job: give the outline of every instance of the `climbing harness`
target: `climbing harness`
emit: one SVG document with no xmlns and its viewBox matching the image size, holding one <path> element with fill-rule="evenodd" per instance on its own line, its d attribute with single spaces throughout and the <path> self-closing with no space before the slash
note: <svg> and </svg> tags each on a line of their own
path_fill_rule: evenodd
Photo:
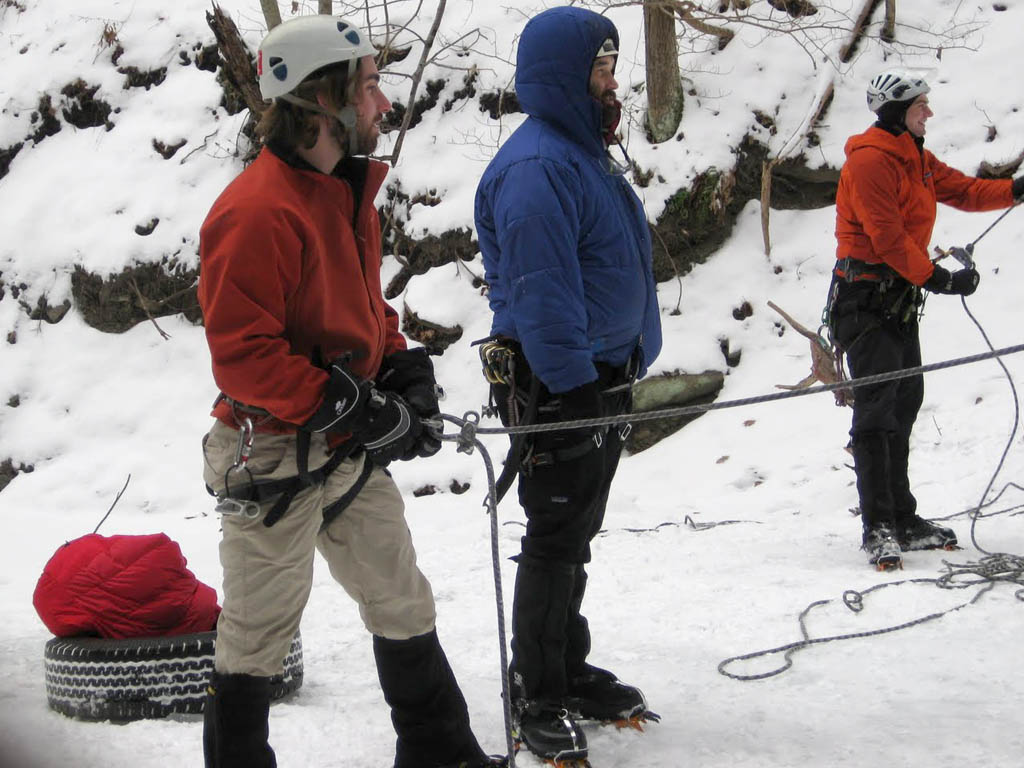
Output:
<svg viewBox="0 0 1024 768">
<path fill-rule="evenodd" d="M 352 439 L 342 443 L 322 466 L 312 471 L 308 467 L 310 433 L 303 430 L 296 431 L 296 458 L 298 473 L 295 477 L 256 481 L 247 466 L 255 441 L 255 426 L 253 416 L 259 417 L 261 423 L 270 419 L 271 415 L 265 410 L 244 404 L 220 393 L 214 403 L 214 408 L 222 401 L 229 402 L 238 430 L 238 440 L 232 465 L 228 467 L 223 476 L 224 491 L 218 493 L 207 484 L 207 492 L 218 499 L 214 510 L 219 514 L 254 519 L 259 518 L 262 503 L 277 498 L 263 520 L 263 526 L 271 527 L 281 519 L 297 495 L 306 488 L 321 484 L 346 459 L 356 454 L 362 447 Z M 368 461 L 352 489 L 324 510 L 324 526 L 336 518 L 365 484 L 373 466 Z"/>
</svg>

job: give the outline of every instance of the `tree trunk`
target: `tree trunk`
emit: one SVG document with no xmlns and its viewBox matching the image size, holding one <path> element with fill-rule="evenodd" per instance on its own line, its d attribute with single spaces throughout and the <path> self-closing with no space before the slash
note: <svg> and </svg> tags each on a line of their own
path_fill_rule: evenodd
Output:
<svg viewBox="0 0 1024 768">
<path fill-rule="evenodd" d="M 895 38 L 896 6 L 896 0 L 886 0 L 885 5 L 885 22 L 881 34 L 881 38 L 887 42 L 893 42 Z"/>
<path fill-rule="evenodd" d="M 319 0 L 318 5 L 318 13 L 325 15 L 331 15 L 333 11 L 333 4 L 332 0 Z"/>
<path fill-rule="evenodd" d="M 265 107 L 258 85 L 258 79 L 252 56 L 243 40 L 233 20 L 218 6 L 214 4 L 212 13 L 206 12 L 207 24 L 214 33 L 217 41 L 223 71 L 227 78 L 240 93 L 250 112 L 259 117 Z"/>
<path fill-rule="evenodd" d="M 680 75 L 674 17 L 668 8 L 658 3 L 644 3 L 644 16 L 647 91 L 648 99 L 647 126 L 654 143 L 661 143 L 673 137 L 681 121 L 684 99 Z"/>
<path fill-rule="evenodd" d="M 278 6 L 277 0 L 260 0 L 268 31 L 279 25 L 282 21 L 280 10 Z"/>
</svg>

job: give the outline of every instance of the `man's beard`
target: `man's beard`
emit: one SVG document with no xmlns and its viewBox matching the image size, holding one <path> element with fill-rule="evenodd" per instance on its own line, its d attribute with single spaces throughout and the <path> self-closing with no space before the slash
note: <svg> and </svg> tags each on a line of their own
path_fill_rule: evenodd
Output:
<svg viewBox="0 0 1024 768">
<path fill-rule="evenodd" d="M 602 132 L 605 132 L 616 127 L 620 117 L 621 111 L 621 107 L 617 100 L 615 91 L 610 89 L 600 93 L 591 92 L 592 97 L 596 99 L 601 105 L 601 122 Z"/>
<path fill-rule="evenodd" d="M 374 152 L 378 144 L 379 132 L 376 125 L 372 123 L 364 128 L 360 126 L 358 120 L 355 128 L 356 136 L 356 144 L 355 151 L 351 153 L 358 156 L 367 156 Z M 331 135 L 338 143 L 347 156 L 350 153 L 347 133 L 343 124 L 335 119 L 331 124 Z"/>
</svg>

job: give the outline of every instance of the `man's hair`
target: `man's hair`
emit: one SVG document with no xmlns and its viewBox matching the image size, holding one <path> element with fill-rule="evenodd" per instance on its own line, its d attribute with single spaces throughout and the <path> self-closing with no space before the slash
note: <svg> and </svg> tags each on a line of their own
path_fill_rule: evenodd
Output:
<svg viewBox="0 0 1024 768">
<path fill-rule="evenodd" d="M 301 147 L 308 149 L 315 145 L 319 132 L 318 113 L 277 98 L 263 114 L 255 129 L 266 144 L 274 143 L 292 150 Z M 359 70 L 359 61 L 355 60 L 354 72 L 349 73 L 350 61 L 327 66 L 315 71 L 291 93 L 298 97 L 316 104 L 322 96 L 328 109 L 339 110 L 354 99 Z"/>
</svg>

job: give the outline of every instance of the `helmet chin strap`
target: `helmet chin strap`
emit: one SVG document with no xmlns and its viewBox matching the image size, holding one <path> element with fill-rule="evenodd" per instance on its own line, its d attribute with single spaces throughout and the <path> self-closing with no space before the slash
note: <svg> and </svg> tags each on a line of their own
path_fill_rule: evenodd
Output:
<svg viewBox="0 0 1024 768">
<path fill-rule="evenodd" d="M 354 156 L 358 149 L 358 139 L 356 129 L 357 114 L 354 108 L 350 106 L 346 106 L 339 110 L 335 111 L 330 110 L 317 103 L 301 98 L 290 93 L 277 97 L 303 109 L 325 115 L 334 119 L 343 126 L 347 146 L 343 148 L 347 156 Z"/>
</svg>

